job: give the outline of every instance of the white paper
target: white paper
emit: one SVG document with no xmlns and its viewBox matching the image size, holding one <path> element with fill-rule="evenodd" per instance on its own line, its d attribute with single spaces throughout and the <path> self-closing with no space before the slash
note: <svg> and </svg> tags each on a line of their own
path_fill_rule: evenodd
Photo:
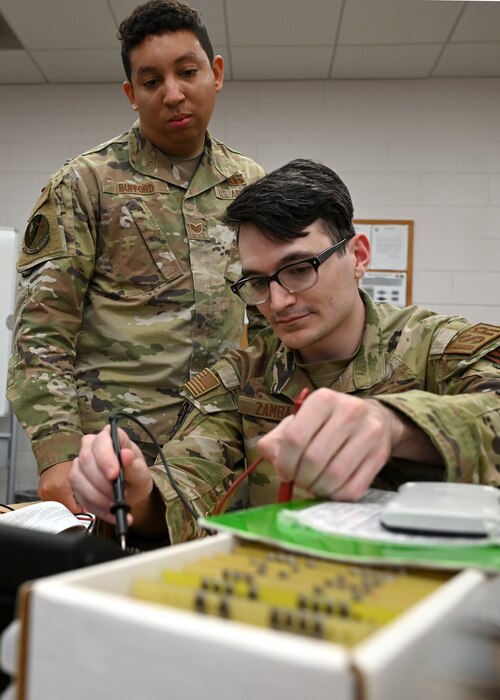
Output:
<svg viewBox="0 0 500 700">
<path fill-rule="evenodd" d="M 58 533 L 73 528 L 83 530 L 87 530 L 87 523 L 80 521 L 62 504 L 58 502 L 48 501 L 43 501 L 28 506 L 17 508 L 14 510 L 0 515 L 0 524 L 11 525 L 19 527 L 53 533 Z"/>
<path fill-rule="evenodd" d="M 385 270 L 406 270 L 408 259 L 408 225 L 373 225 L 371 231 L 371 268 Z"/>
<path fill-rule="evenodd" d="M 384 505 L 394 497 L 396 493 L 375 489 L 369 489 L 363 498 L 356 502 L 342 502 L 330 501 L 299 510 L 285 510 L 279 513 L 278 520 L 284 524 L 294 522 L 307 527 L 336 536 L 343 536 L 372 541 L 384 542 L 390 544 L 399 544 L 431 547 L 432 546 L 479 546 L 490 545 L 494 540 L 488 537 L 480 538 L 453 537 L 449 536 L 442 537 L 431 535 L 413 535 L 389 531 L 380 523 L 380 515 Z"/>
</svg>

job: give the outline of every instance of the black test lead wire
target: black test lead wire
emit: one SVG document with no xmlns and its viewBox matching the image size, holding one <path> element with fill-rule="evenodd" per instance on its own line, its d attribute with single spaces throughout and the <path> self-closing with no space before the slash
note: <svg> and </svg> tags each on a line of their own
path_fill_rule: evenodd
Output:
<svg viewBox="0 0 500 700">
<path fill-rule="evenodd" d="M 118 524 L 118 516 L 116 524 L 116 533 L 123 547 L 123 542 L 128 531 L 125 514 L 132 509 L 124 500 L 124 490 L 123 467 L 121 460 L 118 434 L 117 423 L 119 418 L 124 418 L 135 423 L 148 435 L 155 447 L 159 456 L 171 485 L 179 497 L 180 501 L 196 522 L 200 516 L 196 510 L 192 507 L 175 480 L 170 467 L 157 440 L 151 431 L 135 417 L 123 411 L 116 411 L 109 419 L 114 450 L 117 455 L 120 466 L 121 484 L 117 485 L 116 480 L 114 483 L 116 504 L 111 509 L 111 513 L 119 513 L 118 507 L 123 511 L 121 516 L 124 521 L 124 529 L 119 531 Z M 117 492 L 116 487 L 121 488 L 121 494 Z M 208 529 L 207 534 L 212 534 Z M 120 500 L 122 505 L 118 506 Z"/>
</svg>

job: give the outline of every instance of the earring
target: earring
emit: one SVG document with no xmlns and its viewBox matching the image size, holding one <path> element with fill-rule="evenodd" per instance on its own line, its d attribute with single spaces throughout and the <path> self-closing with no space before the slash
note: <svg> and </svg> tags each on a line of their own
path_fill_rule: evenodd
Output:
<svg viewBox="0 0 500 700">
<path fill-rule="evenodd" d="M 137 111 L 138 107 L 137 108 L 137 104 L 133 103 L 135 104 L 132 104 L 132 106 L 133 110 Z"/>
</svg>

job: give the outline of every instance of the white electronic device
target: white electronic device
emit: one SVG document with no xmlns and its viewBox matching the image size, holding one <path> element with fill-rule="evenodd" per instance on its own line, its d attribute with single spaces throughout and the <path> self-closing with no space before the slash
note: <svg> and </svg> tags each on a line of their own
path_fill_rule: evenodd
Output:
<svg viewBox="0 0 500 700">
<path fill-rule="evenodd" d="M 382 508 L 380 519 L 383 525 L 392 530 L 412 531 L 422 533 L 479 536 L 486 537 L 500 532 L 500 489 L 490 486 L 456 483 L 426 482 L 408 482 L 400 487 L 397 494 Z"/>
</svg>

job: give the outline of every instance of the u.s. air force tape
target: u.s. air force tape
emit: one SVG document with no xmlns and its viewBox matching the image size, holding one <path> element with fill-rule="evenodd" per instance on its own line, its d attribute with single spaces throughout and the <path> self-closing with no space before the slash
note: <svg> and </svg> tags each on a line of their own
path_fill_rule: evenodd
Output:
<svg viewBox="0 0 500 700">
<path fill-rule="evenodd" d="M 185 386 L 188 391 L 196 398 L 204 394 L 218 386 L 222 383 L 211 369 L 204 369 L 187 382 Z"/>
</svg>

